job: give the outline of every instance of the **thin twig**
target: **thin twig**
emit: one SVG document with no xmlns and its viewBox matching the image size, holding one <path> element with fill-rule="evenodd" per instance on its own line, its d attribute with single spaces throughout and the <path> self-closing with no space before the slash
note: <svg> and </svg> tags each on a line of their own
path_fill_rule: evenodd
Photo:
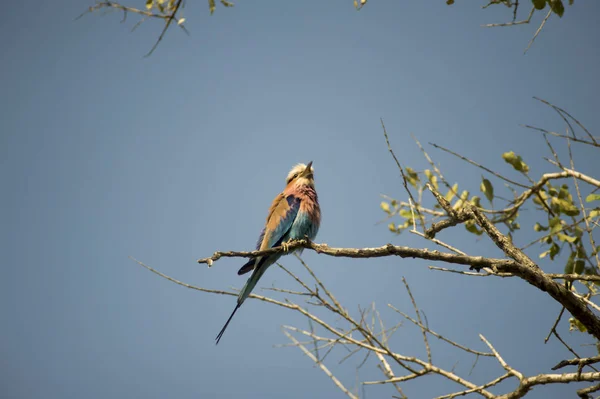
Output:
<svg viewBox="0 0 600 399">
<path fill-rule="evenodd" d="M 440 396 L 434 399 L 451 399 L 460 396 L 464 396 L 469 394 L 478 392 L 479 390 L 491 387 L 496 385 L 506 379 L 513 375 L 509 373 L 506 373 L 501 376 L 487 383 L 482 385 L 475 388 L 444 395 Z"/>
<path fill-rule="evenodd" d="M 408 294 L 410 298 L 418 320 L 418 324 L 421 329 L 426 350 L 429 363 L 432 363 L 432 358 L 430 346 L 427 337 L 427 330 L 423 324 L 420 313 L 415 300 L 413 296 L 409 286 L 405 278 L 403 276 L 402 279 Z"/>
<path fill-rule="evenodd" d="M 594 137 L 593 136 L 591 137 L 595 140 L 592 142 L 577 138 L 567 136 L 567 135 L 560 134 L 555 132 L 525 124 L 526 125 L 521 125 L 521 126 L 532 130 L 539 131 L 546 134 L 565 139 L 568 138 L 575 142 L 584 144 L 589 145 L 600 148 L 600 143 L 596 142 Z"/>
<path fill-rule="evenodd" d="M 429 237 L 423 233 L 417 230 L 411 230 L 410 232 L 428 240 L 433 242 L 438 245 L 447 249 L 457 254 L 465 256 L 467 255 L 466 253 L 440 240 L 432 237 Z"/>
<path fill-rule="evenodd" d="M 505 370 L 512 375 L 518 378 L 520 381 L 523 380 L 523 375 L 519 372 L 508 365 L 493 346 L 492 345 L 482 334 L 479 334 L 480 339 L 489 347 L 498 361 Z"/>
<path fill-rule="evenodd" d="M 388 149 L 396 163 L 401 173 L 403 181 L 403 185 L 411 200 L 413 204 L 417 203 L 414 198 L 407 184 L 407 179 L 404 170 L 401 165 L 393 151 L 387 133 L 384 123 L 382 118 L 380 119 L 383 130 L 384 135 L 388 148 Z M 420 222 L 422 226 L 423 230 L 425 230 L 425 220 L 423 216 L 417 208 L 417 213 L 419 217 Z"/>
<path fill-rule="evenodd" d="M 432 266 L 428 266 L 429 269 L 432 270 L 447 272 L 465 275 L 467 276 L 482 277 L 494 276 L 499 277 L 515 277 L 515 275 L 511 273 L 497 273 L 490 269 L 484 267 L 485 273 L 477 272 L 472 272 L 456 270 L 442 267 Z"/>
<path fill-rule="evenodd" d="M 550 7 L 550 9 L 546 16 L 540 25 L 532 38 L 529 43 L 524 52 L 524 55 L 528 51 L 535 40 L 543 28 L 547 20 L 548 20 L 552 13 L 552 9 Z"/>
<path fill-rule="evenodd" d="M 403 312 L 399 310 L 392 305 L 388 304 L 389 307 L 417 326 L 426 331 L 437 338 L 450 344 L 466 352 L 476 355 L 480 356 L 493 357 L 493 353 L 477 351 L 464 346 L 457 343 L 451 340 L 432 330 L 428 327 L 424 325 L 420 322 L 412 318 Z"/>
<path fill-rule="evenodd" d="M 325 365 L 321 362 L 303 345 L 296 340 L 290 333 L 283 329 L 284 334 L 303 351 L 303 353 L 316 363 L 321 369 L 334 383 L 337 387 L 349 397 L 353 399 L 359 399 L 358 397 L 346 389 L 344 385 L 333 375 Z"/>
<path fill-rule="evenodd" d="M 294 254 L 304 267 L 309 273 L 312 277 L 323 290 L 327 296 L 331 299 L 334 304 L 340 311 L 344 313 L 346 312 L 341 305 L 337 300 L 333 294 L 327 289 L 321 281 L 315 274 L 312 270 L 302 259 L 297 253 L 294 253 Z"/>
<path fill-rule="evenodd" d="M 573 117 L 570 113 L 563 109 L 543 99 L 533 96 L 534 99 L 543 103 L 551 107 L 559 113 L 559 114 L 571 128 L 572 133 L 574 133 L 574 130 L 564 116 L 565 115 L 575 122 L 587 135 L 592 141 L 594 145 L 599 146 L 595 138 L 589 131 L 577 118 Z M 575 139 L 575 137 L 571 137 L 571 139 Z"/>
<path fill-rule="evenodd" d="M 172 22 L 176 19 L 175 16 L 180 7 L 182 3 L 182 0 L 177 0 L 177 2 L 174 7 L 173 11 L 165 18 L 166 21 L 165 26 L 161 32 L 157 40 L 153 46 L 150 50 L 145 56 L 145 57 L 149 57 L 153 53 L 160 43 L 165 35 L 168 29 Z"/>
<path fill-rule="evenodd" d="M 550 338 L 552 334 L 556 331 L 556 327 L 557 327 L 560 321 L 565 310 L 565 307 L 563 306 L 556 319 L 552 326 L 550 331 L 544 340 L 545 345 L 546 344 Z"/>
<path fill-rule="evenodd" d="M 532 8 L 529 15 L 527 19 L 519 21 L 514 22 L 516 21 L 506 23 L 502 23 L 488 24 L 482 25 L 482 27 L 503 27 L 512 26 L 531 23 L 530 22 L 535 10 L 535 7 L 532 7 Z"/>
<path fill-rule="evenodd" d="M 124 14 L 124 18 L 122 22 L 124 21 L 128 12 L 131 13 L 138 14 L 145 17 L 135 25 L 132 30 L 134 30 L 147 18 L 153 18 L 162 19 L 165 21 L 165 25 L 156 41 L 150 50 L 145 56 L 146 57 L 150 56 L 161 42 L 172 22 L 177 19 L 176 15 L 180 8 L 183 0 L 177 0 L 173 7 L 169 13 L 156 13 L 122 5 L 118 3 L 110 1 L 105 1 L 99 2 L 93 6 L 89 7 L 86 11 L 76 18 L 77 19 L 81 18 L 85 14 L 93 12 L 103 8 L 111 8 L 121 10 Z M 189 34 L 183 25 L 179 25 L 185 32 Z"/>
<path fill-rule="evenodd" d="M 446 152 L 459 158 L 466 162 L 471 164 L 509 183 L 522 188 L 529 188 L 528 186 L 521 183 L 516 182 L 478 163 L 455 152 L 434 143 L 429 143 L 434 147 Z"/>
</svg>

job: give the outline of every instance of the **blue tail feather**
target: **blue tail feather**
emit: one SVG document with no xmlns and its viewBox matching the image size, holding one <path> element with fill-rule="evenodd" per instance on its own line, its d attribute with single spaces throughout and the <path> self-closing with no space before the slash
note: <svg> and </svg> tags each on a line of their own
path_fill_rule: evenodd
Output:
<svg viewBox="0 0 600 399">
<path fill-rule="evenodd" d="M 256 258 L 252 258 L 240 268 L 238 272 L 238 275 L 242 275 L 254 269 L 256 261 Z"/>
<path fill-rule="evenodd" d="M 216 344 L 218 345 L 227 327 L 232 319 L 234 315 L 241 305 L 242 304 L 238 303 L 231 314 L 227 321 L 219 333 L 216 338 Z"/>
<path fill-rule="evenodd" d="M 236 312 L 248 297 L 268 267 L 274 263 L 279 257 L 263 257 L 254 268 L 254 260 L 252 260 L 243 266 L 240 271 L 250 264 L 254 270 L 252 274 L 243 287 L 239 294 L 236 306 L 228 319 L 216 338 L 216 344 L 218 344 Z M 249 267 L 248 271 L 252 269 Z"/>
</svg>

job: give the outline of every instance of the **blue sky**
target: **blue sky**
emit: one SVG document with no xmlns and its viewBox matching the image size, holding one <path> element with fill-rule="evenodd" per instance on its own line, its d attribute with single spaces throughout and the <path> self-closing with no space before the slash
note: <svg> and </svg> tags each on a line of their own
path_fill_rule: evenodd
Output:
<svg viewBox="0 0 600 399">
<path fill-rule="evenodd" d="M 172 29 L 152 57 L 143 59 L 161 29 L 152 20 L 130 34 L 135 17 L 120 25 L 121 15 L 75 17 L 93 2 L 62 2 L 17 2 L 3 12 L 0 134 L 2 197 L 0 312 L 2 320 L 0 391 L 6 398 L 120 398 L 345 397 L 298 349 L 272 346 L 287 342 L 280 325 L 308 326 L 300 316 L 256 301 L 248 301 L 237 314 L 218 348 L 213 340 L 234 305 L 234 298 L 193 292 L 149 273 L 127 257 L 132 256 L 187 283 L 215 289 L 239 288 L 245 281 L 235 273 L 243 261 L 223 258 L 211 270 L 194 262 L 216 250 L 249 249 L 254 245 L 273 197 L 282 190 L 287 172 L 295 163 L 313 161 L 324 220 L 317 241 L 344 247 L 378 246 L 388 242 L 419 247 L 433 246 L 411 235 L 392 236 L 381 221 L 380 194 L 404 198 L 397 170 L 385 146 L 379 119 L 383 118 L 400 162 L 418 169 L 427 166 L 409 136 L 444 145 L 500 171 L 510 173 L 500 154 L 515 149 L 531 166 L 534 177 L 548 170 L 546 146 L 540 137 L 518 126 L 527 123 L 558 131 L 565 127 L 552 110 L 531 98 L 536 95 L 567 109 L 598 135 L 598 66 L 600 62 L 598 2 L 579 2 L 568 8 L 562 21 L 553 16 L 528 54 L 522 52 L 541 19 L 530 26 L 484 29 L 479 24 L 507 21 L 511 13 L 501 6 L 484 10 L 465 1 L 451 7 L 420 2 L 370 2 L 358 13 L 349 2 L 242 2 L 209 16 L 205 2 L 190 2 L 185 10 L 191 37 Z M 477 334 L 483 333 L 513 366 L 528 374 L 546 372 L 558 361 L 571 356 L 561 346 L 542 343 L 560 307 L 547 296 L 516 280 L 466 278 L 427 270 L 428 263 L 406 259 L 351 260 L 325 257 L 306 251 L 303 256 L 352 313 L 374 301 L 390 325 L 398 320 L 385 304 L 412 311 L 400 278 L 406 277 L 432 328 L 483 351 Z M 429 147 L 448 179 L 476 192 L 482 172 Z M 406 384 L 405 391 L 413 397 L 432 397 L 456 387 L 432 377 Z M 396 350 L 423 356 L 420 332 L 407 325 L 395 335 Z M 473 361 L 434 341 L 434 359 L 467 374 Z M 486 238 L 445 236 L 471 254 L 502 256 Z M 349 388 L 355 386 L 357 358 L 339 365 L 336 358 L 327 364 Z M 267 271 L 259 286 L 295 287 L 280 269 Z M 480 382 L 502 373 L 497 363 L 481 361 L 471 378 Z M 600 169 L 598 157 L 584 147 L 577 164 L 590 174 Z M 529 397 L 572 394 L 574 387 L 537 388 Z M 590 338 L 569 333 L 563 325 L 561 330 L 583 354 Z M 382 378 L 371 363 L 358 370 L 359 380 Z M 391 396 L 389 387 L 367 387 L 366 397 Z M 524 243 L 535 237 L 529 228 L 516 235 Z M 300 271 L 298 260 L 288 256 L 283 264 Z M 541 263 L 546 270 L 562 271 L 561 263 Z"/>
</svg>

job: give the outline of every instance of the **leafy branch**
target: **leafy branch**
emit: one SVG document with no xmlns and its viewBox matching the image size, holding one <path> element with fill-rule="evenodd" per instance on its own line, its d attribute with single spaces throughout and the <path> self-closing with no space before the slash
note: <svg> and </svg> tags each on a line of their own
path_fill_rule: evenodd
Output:
<svg viewBox="0 0 600 399">
<path fill-rule="evenodd" d="M 554 337 L 576 357 L 563 360 L 554 366 L 553 371 L 576 366 L 576 372 L 526 374 L 516 369 L 486 337 L 479 335 L 483 348 L 469 346 L 444 336 L 429 326 L 407 281 L 403 282 L 414 312 L 412 316 L 392 305 L 386 304 L 402 318 L 387 326 L 374 304 L 355 313 L 349 311 L 308 265 L 297 256 L 310 277 L 305 281 L 283 265 L 279 265 L 299 287 L 271 287 L 266 289 L 283 299 L 251 294 L 251 298 L 297 312 L 307 319 L 309 328 L 283 325 L 283 332 L 290 342 L 287 346 L 298 347 L 347 397 L 356 398 L 360 395 L 335 375 L 330 363 L 336 347 L 346 351 L 339 364 L 361 353 L 365 354 L 357 369 L 367 364 L 370 356 L 383 375 L 381 380 L 363 381 L 361 386 L 388 385 L 396 391 L 399 398 L 406 398 L 404 383 L 427 376 L 434 376 L 457 384 L 458 389 L 441 395 L 436 399 L 446 399 L 475 394 L 486 398 L 515 399 L 525 397 L 535 386 L 584 382 L 595 383 L 575 391 L 580 398 L 587 398 L 600 389 L 600 373 L 594 366 L 600 362 L 600 356 L 580 357 L 558 333 L 557 328 L 567 311 L 572 315 L 568 321 L 570 329 L 590 334 L 597 346 L 600 341 L 600 306 L 595 300 L 600 279 L 597 240 L 594 236 L 600 214 L 600 208 L 586 205 L 600 200 L 600 180 L 576 169 L 570 142 L 595 147 L 595 136 L 577 140 L 572 125 L 584 127 L 563 110 L 548 103 L 564 120 L 573 122 L 564 137 L 552 137 L 567 141 L 569 161 L 563 162 L 548 139 L 548 133 L 541 132 L 554 158 L 547 161 L 558 171 L 548 171 L 536 178 L 524 159 L 512 151 L 503 154 L 503 159 L 520 177 L 522 183 L 440 146 L 435 146 L 482 170 L 484 175 L 478 188 L 489 203 L 489 208 L 483 207 L 480 198 L 465 190 L 459 191 L 459 183 L 451 184 L 431 157 L 415 139 L 431 168 L 421 172 L 400 164 L 394 153 L 385 127 L 382 123 L 386 144 L 400 171 L 408 199 L 400 202 L 387 196 L 381 206 L 389 221 L 400 217 L 404 222 L 389 229 L 396 234 L 408 231 L 443 248 L 434 250 L 388 244 L 371 248 L 337 248 L 303 239 L 263 251 L 219 251 L 196 262 L 212 267 L 220 258 L 235 257 L 247 258 L 306 249 L 325 256 L 356 258 L 396 257 L 420 259 L 463 267 L 456 269 L 429 265 L 433 270 L 480 277 L 520 278 L 551 297 L 562 307 L 544 342 Z M 495 361 L 503 370 L 482 383 L 433 361 L 435 354 L 430 342 L 435 338 L 466 356 L 474 356 L 474 368 L 481 361 Z M 454 231 L 463 224 L 467 233 L 491 240 L 505 256 L 496 258 L 473 254 L 444 242 L 440 237 L 449 229 Z M 542 236 L 533 242 L 545 247 L 535 261 L 524 251 L 534 244 L 517 245 L 520 216 L 527 211 L 526 204 L 532 204 L 535 215 L 542 215 L 545 220 L 533 224 L 533 230 Z M 394 348 L 391 339 L 403 320 L 418 331 L 423 340 L 423 356 L 408 355 Z M 184 287 L 212 294 L 236 296 L 235 292 L 196 287 L 177 280 L 142 263 L 138 263 L 154 273 Z M 564 273 L 546 273 L 541 262 L 557 261 L 568 254 Z M 501 180 L 512 194 L 512 199 L 501 197 L 493 179 Z M 504 382 L 509 380 L 518 382 L 508 390 Z"/>
<path fill-rule="evenodd" d="M 185 5 L 185 0 L 142 0 L 146 3 L 144 7 L 136 7 L 113 1 L 99 1 L 94 5 L 89 7 L 79 18 L 85 14 L 108 9 L 123 11 L 123 23 L 127 18 L 128 13 L 139 16 L 140 20 L 133 26 L 132 31 L 148 19 L 162 19 L 164 23 L 163 29 L 152 47 L 146 55 L 146 58 L 153 53 L 174 21 L 184 32 L 188 33 L 184 23 L 186 19 L 180 15 Z M 512 10 L 512 21 L 508 22 L 482 25 L 486 27 L 502 27 L 529 24 L 537 11 L 543 11 L 547 6 L 549 10 L 525 50 L 527 52 L 545 25 L 551 15 L 563 16 L 565 8 L 562 0 L 532 0 L 532 7 L 529 12 L 527 18 L 517 21 L 517 16 L 520 11 L 520 0 L 490 0 L 483 8 L 498 5 L 504 5 Z M 358 12 L 367 4 L 367 0 L 353 0 L 354 7 Z M 216 0 L 208 0 L 208 12 L 212 15 L 216 9 Z M 232 2 L 225 0 L 218 0 L 226 8 L 235 6 Z M 445 4 L 450 5 L 454 4 L 454 0 L 447 0 Z M 569 0 L 567 4 L 572 5 L 574 0 Z"/>
</svg>

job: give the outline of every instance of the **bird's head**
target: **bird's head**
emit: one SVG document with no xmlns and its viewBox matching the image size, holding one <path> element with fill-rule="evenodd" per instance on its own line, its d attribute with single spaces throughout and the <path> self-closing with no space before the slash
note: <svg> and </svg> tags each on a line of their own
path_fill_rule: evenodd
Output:
<svg viewBox="0 0 600 399">
<path fill-rule="evenodd" d="M 312 161 L 306 165 L 301 163 L 294 166 L 290 171 L 287 177 L 286 181 L 287 185 L 293 184 L 300 185 L 306 185 L 314 187 L 314 170 L 312 167 Z"/>
</svg>

